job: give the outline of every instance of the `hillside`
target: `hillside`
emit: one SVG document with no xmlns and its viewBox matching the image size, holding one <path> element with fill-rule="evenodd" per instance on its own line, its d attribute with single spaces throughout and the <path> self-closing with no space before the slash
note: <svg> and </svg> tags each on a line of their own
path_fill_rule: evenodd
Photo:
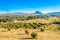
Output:
<svg viewBox="0 0 60 40">
<path fill-rule="evenodd" d="M 45 15 L 56 16 L 60 16 L 60 12 L 50 12 L 52 13 L 48 13 Z"/>
<path fill-rule="evenodd" d="M 35 19 L 22 21 L 11 22 L 13 23 L 8 22 L 7 24 L 3 23 L 0 23 L 0 40 L 60 40 L 60 24 L 54 23 L 55 22 L 60 22 L 60 18 L 58 17 L 52 17 L 54 18 L 44 19 Z M 36 32 L 38 34 L 37 38 L 34 39 L 30 36 L 32 32 Z M 28 30 L 29 34 L 27 34 L 26 35 L 25 30 Z M 42 31 L 42 29 L 43 29 L 43 30 Z M 2 36 L 2 34 L 3 34 L 3 35 Z"/>
</svg>

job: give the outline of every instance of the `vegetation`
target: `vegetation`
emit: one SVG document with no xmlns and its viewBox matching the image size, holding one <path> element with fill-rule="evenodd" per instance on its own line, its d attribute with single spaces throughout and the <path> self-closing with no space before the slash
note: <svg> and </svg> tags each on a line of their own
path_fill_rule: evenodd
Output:
<svg viewBox="0 0 60 40">
<path fill-rule="evenodd" d="M 54 15 L 53 19 L 47 18 L 49 16 L 45 15 L 40 15 L 42 16 L 38 15 L 32 15 L 34 16 L 28 15 L 30 16 L 0 16 L 0 27 L 8 29 L 8 30 L 13 29 L 24 28 L 29 29 L 33 28 L 31 29 L 36 29 L 41 28 L 40 31 L 44 31 L 44 28 L 43 28 L 45 25 L 45 28 L 49 29 L 53 29 L 49 26 L 52 25 L 54 25 L 52 24 L 59 26 L 60 26 L 60 17 L 55 17 Z M 40 20 L 39 21 L 37 20 L 36 19 L 48 20 L 46 21 L 48 22 L 47 24 L 45 21 L 40 22 Z M 29 20 L 33 20 L 33 21 L 29 22 Z M 36 21 L 34 22 L 33 23 L 34 20 Z M 59 29 L 59 28 L 60 27 L 56 28 Z M 50 22 L 49 22 L 48 21 L 52 21 Z M 57 19 L 57 20 L 56 21 L 56 19 Z M 28 21 L 28 22 L 27 23 L 27 21 Z"/>
<path fill-rule="evenodd" d="M 11 28 L 7 28 L 9 32 L 11 29 Z"/>
<path fill-rule="evenodd" d="M 28 24 L 30 23 L 24 23 L 24 27 L 27 28 L 31 29 L 30 28 L 32 27 Z"/>
<path fill-rule="evenodd" d="M 56 31 L 56 33 L 58 32 L 60 32 L 60 17 L 55 17 L 55 16 L 53 18 L 51 17 L 49 18 L 45 15 L 40 16 L 40 15 L 32 15 L 32 16 L 0 16 L 0 28 L 4 28 L 4 30 L 2 29 L 2 31 L 5 31 L 6 33 L 8 34 L 9 37 L 9 33 L 7 33 L 5 29 L 6 29 L 11 32 L 12 31 L 13 32 L 11 29 L 13 29 L 14 30 L 14 36 L 12 36 L 14 38 L 14 37 L 17 37 L 15 35 L 18 34 L 19 37 L 21 37 L 20 35 L 22 35 L 23 37 L 22 39 L 24 38 L 24 39 L 28 39 L 29 40 L 30 39 L 30 35 L 32 38 L 37 38 L 38 35 L 39 34 L 39 37 L 41 37 L 41 38 L 45 37 L 46 35 L 43 35 L 43 34 L 47 34 L 44 31 L 46 30 L 49 31 L 49 32 L 52 31 L 52 32 L 55 32 Z M 26 33 L 26 34 L 29 34 L 27 36 L 22 34 L 24 34 Z M 51 34 L 49 35 L 49 33 L 47 33 L 49 35 L 49 39 Z M 5 37 L 5 34 L 3 35 Z M 57 37 L 57 40 L 59 37 Z M 57 34 L 53 35 L 54 36 Z M 17 33 L 15 33 L 16 31 Z M 23 30 L 20 29 L 23 29 Z M 22 31 L 25 30 L 25 31 Z M 18 30 L 20 30 L 18 31 Z M 33 32 L 31 33 L 31 32 Z M 36 33 L 36 32 L 38 32 Z M 52 36 L 51 37 L 52 38 Z M 1 30 L 1 29 L 0 29 Z M 28 29 L 28 30 L 27 29 Z M 10 30 L 11 30 L 11 31 Z M 1 33 L 2 34 L 2 33 Z M 21 33 L 21 34 L 20 34 Z M 11 35 L 11 34 L 10 34 Z M 13 35 L 13 34 L 12 34 Z M 28 36 L 29 35 L 29 36 Z M 60 35 L 59 35 L 60 36 Z M 25 37 L 24 37 L 25 36 Z M 26 38 L 27 37 L 27 38 Z M 40 40 L 40 39 L 39 40 Z"/>
<path fill-rule="evenodd" d="M 25 30 L 25 33 L 28 34 L 29 34 L 28 30 Z"/>
<path fill-rule="evenodd" d="M 37 33 L 33 32 L 31 34 L 32 38 L 36 38 L 37 37 Z"/>
<path fill-rule="evenodd" d="M 44 28 L 41 28 L 40 31 L 44 32 Z"/>
</svg>

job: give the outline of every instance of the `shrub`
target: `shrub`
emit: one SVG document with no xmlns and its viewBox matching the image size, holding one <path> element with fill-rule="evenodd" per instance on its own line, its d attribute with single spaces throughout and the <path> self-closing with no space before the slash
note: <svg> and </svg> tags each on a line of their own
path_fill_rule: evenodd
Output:
<svg viewBox="0 0 60 40">
<path fill-rule="evenodd" d="M 10 29 L 12 28 L 8 28 L 8 31 L 12 30 Z"/>
<path fill-rule="evenodd" d="M 34 23 L 29 23 L 30 27 L 31 25 L 33 29 L 36 29 L 37 27 L 37 25 L 32 24 Z"/>
<path fill-rule="evenodd" d="M 26 28 L 30 28 L 32 27 L 28 24 L 30 23 L 24 23 L 24 27 Z"/>
<path fill-rule="evenodd" d="M 40 27 L 40 24 L 36 23 L 32 23 L 38 27 Z"/>
<path fill-rule="evenodd" d="M 20 27 L 21 28 L 22 28 L 24 24 L 21 22 L 19 23 Z"/>
<path fill-rule="evenodd" d="M 36 38 L 37 37 L 37 33 L 33 32 L 31 34 L 32 38 Z"/>
<path fill-rule="evenodd" d="M 19 25 L 15 25 L 16 30 L 17 28 L 21 28 L 20 27 Z"/>
<path fill-rule="evenodd" d="M 34 24 L 33 29 L 36 29 L 38 27 L 35 25 Z"/>
<path fill-rule="evenodd" d="M 57 28 L 60 32 L 60 26 L 59 26 Z"/>
<path fill-rule="evenodd" d="M 26 34 L 30 34 L 29 33 L 26 29 L 25 32 Z"/>
<path fill-rule="evenodd" d="M 45 30 L 42 28 L 39 30 L 43 32 Z"/>
<path fill-rule="evenodd" d="M 37 23 L 32 23 L 35 25 L 37 25 Z"/>
</svg>

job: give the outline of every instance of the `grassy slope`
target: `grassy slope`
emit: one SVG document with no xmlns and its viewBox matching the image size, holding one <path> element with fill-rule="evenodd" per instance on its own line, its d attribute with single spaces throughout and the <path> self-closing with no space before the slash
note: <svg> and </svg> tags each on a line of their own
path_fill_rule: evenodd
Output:
<svg viewBox="0 0 60 40">
<path fill-rule="evenodd" d="M 34 32 L 38 33 L 38 36 L 37 39 L 31 39 L 31 37 L 30 34 L 29 35 L 28 34 L 25 34 L 24 30 L 25 31 L 25 29 L 21 28 L 20 29 L 12 29 L 11 31 L 9 31 L 7 29 L 4 29 L 4 28 L 0 28 L 0 40 L 60 40 L 60 32 L 58 31 L 57 32 L 49 31 L 50 28 L 52 28 L 52 30 L 57 28 L 58 25 L 55 24 L 52 24 L 52 25 L 48 25 L 48 27 L 47 27 L 48 30 L 45 30 L 45 32 L 40 32 L 39 29 L 36 29 L 34 30 L 34 29 L 28 29 L 29 33 Z M 59 20 L 60 19 L 55 17 L 54 18 L 49 18 L 48 20 L 44 20 L 44 19 L 35 19 L 35 20 L 22 21 L 22 22 L 33 23 L 33 22 L 36 22 L 36 23 L 47 23 L 47 24 L 52 22 L 56 20 Z M 48 28 L 49 28 L 49 29 Z"/>
</svg>

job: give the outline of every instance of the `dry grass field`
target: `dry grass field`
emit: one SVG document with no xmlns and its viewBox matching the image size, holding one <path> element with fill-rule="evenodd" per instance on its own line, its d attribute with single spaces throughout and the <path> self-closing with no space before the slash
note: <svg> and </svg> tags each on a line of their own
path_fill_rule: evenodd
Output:
<svg viewBox="0 0 60 40">
<path fill-rule="evenodd" d="M 44 30 L 44 32 L 41 32 L 40 29 L 26 29 L 22 28 L 16 29 L 11 29 L 10 31 L 6 30 L 8 29 L 0 28 L 0 40 L 60 40 L 60 31 L 56 31 Z M 30 23 L 34 22 L 39 23 L 37 22 L 42 23 L 47 23 L 47 24 L 51 22 L 53 21 L 51 20 L 56 20 L 56 17 L 52 18 L 51 18 L 47 20 L 41 19 L 37 19 L 33 20 L 23 21 L 23 22 L 27 23 L 25 22 Z M 32 31 L 33 32 L 36 32 L 38 34 L 37 38 L 33 39 L 31 36 Z M 52 29 L 52 30 L 57 28 L 58 25 L 56 24 L 57 25 L 51 24 L 53 25 L 49 25 L 49 26 L 45 28 L 49 29 L 50 26 Z M 29 34 L 27 34 L 26 35 L 25 30 L 28 30 Z"/>
<path fill-rule="evenodd" d="M 58 32 L 46 31 L 45 29 L 45 32 L 40 32 L 39 29 L 27 29 L 29 32 L 29 34 L 26 34 L 24 29 L 20 28 L 21 29 L 13 29 L 10 31 L 9 31 L 6 29 L 0 28 L 0 40 L 60 40 L 60 33 Z M 38 35 L 36 39 L 32 39 L 32 37 L 30 35 L 31 32 L 36 32 Z"/>
</svg>

